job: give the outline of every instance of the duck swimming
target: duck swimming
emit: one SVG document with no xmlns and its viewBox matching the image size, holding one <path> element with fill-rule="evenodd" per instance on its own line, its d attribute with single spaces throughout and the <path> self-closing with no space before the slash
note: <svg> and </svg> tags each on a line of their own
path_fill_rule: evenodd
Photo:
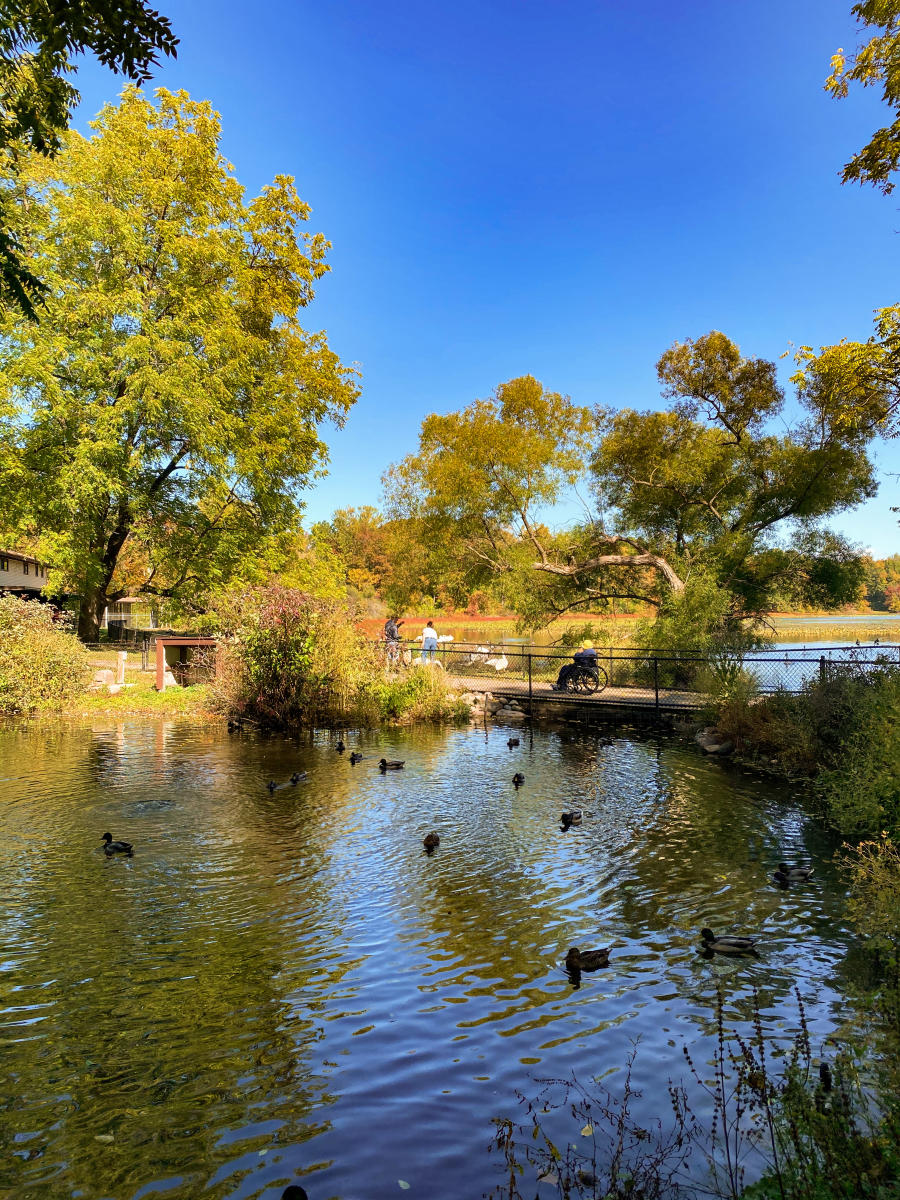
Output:
<svg viewBox="0 0 900 1200">
<path fill-rule="evenodd" d="M 780 884 L 786 884 L 792 882 L 806 882 L 813 874 L 815 869 L 811 867 L 789 866 L 785 863 L 780 863 L 777 869 L 773 874 L 773 879 Z"/>
<path fill-rule="evenodd" d="M 108 831 L 102 835 L 102 840 L 105 844 L 104 849 L 105 854 L 110 857 L 118 853 L 124 854 L 130 857 L 133 856 L 133 844 L 122 841 L 113 841 L 112 836 Z"/>
<path fill-rule="evenodd" d="M 565 961 L 566 968 L 571 971 L 593 971 L 608 966 L 609 960 L 610 948 L 599 949 L 581 952 L 578 947 L 571 947 L 567 953 Z"/>
<path fill-rule="evenodd" d="M 437 833 L 431 832 L 423 838 L 423 844 L 426 851 L 431 852 L 440 844 L 440 838 Z"/>
<path fill-rule="evenodd" d="M 337 753 L 342 753 L 345 751 L 346 747 L 342 739 L 339 740 L 336 746 Z"/>
<path fill-rule="evenodd" d="M 278 785 L 273 779 L 270 779 L 266 785 L 269 791 L 272 792 L 277 789 Z"/>
<path fill-rule="evenodd" d="M 404 767 L 405 760 L 387 760 L 383 758 L 379 760 L 379 767 L 382 772 L 389 770 L 398 770 Z"/>
<path fill-rule="evenodd" d="M 516 738 L 510 737 L 507 742 L 508 747 L 511 749 L 520 746 L 520 739 Z"/>
<path fill-rule="evenodd" d="M 519 772 L 516 772 L 513 777 L 512 780 L 513 785 L 517 788 L 521 786 L 525 783 L 525 775 Z"/>
<path fill-rule="evenodd" d="M 759 939 L 744 936 L 726 935 L 717 937 L 709 928 L 703 928 L 700 932 L 706 950 L 732 954 L 755 953 L 755 945 Z"/>
<path fill-rule="evenodd" d="M 290 784 L 295 785 L 307 777 L 307 772 L 296 772 L 290 776 Z"/>
<path fill-rule="evenodd" d="M 356 752 L 351 752 L 349 760 L 352 765 L 355 765 L 363 760 L 363 754 Z"/>
<path fill-rule="evenodd" d="M 583 818 L 583 814 L 582 810 L 571 810 L 573 811 L 561 813 L 560 819 L 564 830 L 568 829 L 573 825 L 578 825 L 582 823 Z"/>
<path fill-rule="evenodd" d="M 309 1200 L 307 1193 L 303 1188 L 297 1185 L 289 1185 L 282 1194 L 281 1200 Z"/>
</svg>

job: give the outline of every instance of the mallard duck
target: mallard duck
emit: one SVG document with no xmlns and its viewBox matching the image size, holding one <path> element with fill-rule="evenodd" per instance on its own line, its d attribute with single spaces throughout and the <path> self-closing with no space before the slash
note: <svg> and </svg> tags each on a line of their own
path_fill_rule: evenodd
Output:
<svg viewBox="0 0 900 1200">
<path fill-rule="evenodd" d="M 520 746 L 520 739 L 518 738 L 510 737 L 507 742 L 508 747 L 511 749 Z"/>
<path fill-rule="evenodd" d="M 517 788 L 521 786 L 525 783 L 525 775 L 519 772 L 516 772 L 513 777 L 512 780 L 513 785 Z"/>
<path fill-rule="evenodd" d="M 560 818 L 562 824 L 566 828 L 572 825 L 582 824 L 583 814 L 582 810 L 573 810 L 569 812 L 562 812 Z"/>
<path fill-rule="evenodd" d="M 566 968 L 571 971 L 591 971 L 606 967 L 609 963 L 610 948 L 606 948 L 581 952 L 578 947 L 573 947 L 568 950 L 565 961 Z"/>
<path fill-rule="evenodd" d="M 346 747 L 342 739 L 339 739 L 337 744 L 336 749 L 338 753 L 342 753 L 345 751 Z"/>
<path fill-rule="evenodd" d="M 773 877 L 776 882 L 780 884 L 786 884 L 792 882 L 805 882 L 814 874 L 814 867 L 789 866 L 785 863 L 779 863 L 777 870 L 774 872 Z"/>
<path fill-rule="evenodd" d="M 290 783 L 294 785 L 298 784 L 301 780 L 306 779 L 308 773 L 304 772 L 296 772 L 290 776 Z"/>
<path fill-rule="evenodd" d="M 102 840 L 105 844 L 104 849 L 105 854 L 109 857 L 118 853 L 124 854 L 128 856 L 133 856 L 133 844 L 122 841 L 113 841 L 111 833 L 107 832 L 102 835 Z"/>
<path fill-rule="evenodd" d="M 387 760 L 383 758 L 379 760 L 379 767 L 382 772 L 389 770 L 398 770 L 404 767 L 405 760 Z"/>
<path fill-rule="evenodd" d="M 356 752 L 351 752 L 349 759 L 351 765 L 355 765 L 363 760 L 363 754 Z"/>
<path fill-rule="evenodd" d="M 706 950 L 732 954 L 753 953 L 758 939 L 744 936 L 725 935 L 717 937 L 709 928 L 703 928 L 700 932 Z"/>
<path fill-rule="evenodd" d="M 304 1188 L 297 1185 L 290 1185 L 282 1192 L 281 1200 L 309 1200 L 307 1193 Z"/>
<path fill-rule="evenodd" d="M 440 843 L 440 838 L 438 834 L 434 832 L 430 832 L 423 840 L 423 844 L 425 849 L 430 852 L 434 850 Z"/>
<path fill-rule="evenodd" d="M 266 785 L 269 791 L 272 792 L 277 789 L 278 785 L 274 779 L 270 779 Z"/>
</svg>

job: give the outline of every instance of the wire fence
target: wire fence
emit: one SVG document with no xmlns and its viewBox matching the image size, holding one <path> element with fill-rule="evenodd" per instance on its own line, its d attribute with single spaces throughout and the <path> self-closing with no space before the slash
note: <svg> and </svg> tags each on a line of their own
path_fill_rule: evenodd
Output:
<svg viewBox="0 0 900 1200">
<path fill-rule="evenodd" d="M 625 647 L 597 647 L 594 664 L 580 666 L 571 651 L 523 645 L 490 646 L 442 641 L 434 651 L 423 651 L 418 643 L 384 644 L 388 664 L 411 666 L 435 662 L 460 685 L 475 691 L 489 691 L 504 697 L 562 703 L 589 702 L 669 709 L 702 707 L 710 699 L 742 686 L 749 694 L 798 693 L 813 680 L 832 681 L 840 676 L 869 677 L 876 673 L 900 668 L 900 645 L 857 646 L 761 651 L 740 655 L 701 653 L 693 650 L 663 652 Z"/>
</svg>

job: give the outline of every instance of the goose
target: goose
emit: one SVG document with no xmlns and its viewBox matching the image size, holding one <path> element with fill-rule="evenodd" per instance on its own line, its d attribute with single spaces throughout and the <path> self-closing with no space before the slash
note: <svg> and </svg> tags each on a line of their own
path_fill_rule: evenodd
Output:
<svg viewBox="0 0 900 1200">
<path fill-rule="evenodd" d="M 511 749 L 520 746 L 520 739 L 518 738 L 510 737 L 507 742 L 507 746 Z"/>
<path fill-rule="evenodd" d="M 363 754 L 356 752 L 351 752 L 349 759 L 351 765 L 355 765 L 363 760 Z"/>
<path fill-rule="evenodd" d="M 517 789 L 525 783 L 525 775 L 519 772 L 516 772 L 511 780 L 513 784 Z"/>
<path fill-rule="evenodd" d="M 300 781 L 307 778 L 307 774 L 304 770 L 304 772 L 296 772 L 290 776 L 290 784 L 295 785 Z"/>
<path fill-rule="evenodd" d="M 379 760 L 379 767 L 382 772 L 389 770 L 398 770 L 404 767 L 405 760 L 387 760 L 383 758 Z"/>
<path fill-rule="evenodd" d="M 706 950 L 732 954 L 755 953 L 755 945 L 759 939 L 744 936 L 726 935 L 717 937 L 709 928 L 703 928 L 700 932 Z"/>
<path fill-rule="evenodd" d="M 508 660 L 504 652 L 503 654 L 493 658 L 487 658 L 484 662 L 494 667 L 496 672 L 499 673 L 507 669 L 509 664 Z"/>
<path fill-rule="evenodd" d="M 104 843 L 104 851 L 108 858 L 117 853 L 125 854 L 130 857 L 133 856 L 133 844 L 123 841 L 113 841 L 111 833 L 107 832 L 102 835 L 102 840 Z"/>
<path fill-rule="evenodd" d="M 814 867 L 789 866 L 783 862 L 778 865 L 777 869 L 773 874 L 773 879 L 780 884 L 786 884 L 790 882 L 805 882 L 814 874 Z"/>
<path fill-rule="evenodd" d="M 425 836 L 423 843 L 425 850 L 429 852 L 433 851 L 440 843 L 440 836 L 436 833 L 432 832 Z"/>
<path fill-rule="evenodd" d="M 591 971 L 599 969 L 608 965 L 609 961 L 610 948 L 606 948 L 581 952 L 578 947 L 571 947 L 567 953 L 565 961 L 566 968 L 571 971 Z"/>
</svg>

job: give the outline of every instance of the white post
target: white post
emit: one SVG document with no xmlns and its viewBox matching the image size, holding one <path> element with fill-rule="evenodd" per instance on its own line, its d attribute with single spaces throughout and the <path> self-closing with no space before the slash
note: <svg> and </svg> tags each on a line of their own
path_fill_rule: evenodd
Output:
<svg viewBox="0 0 900 1200">
<path fill-rule="evenodd" d="M 127 651 L 117 651 L 116 684 L 123 684 L 125 681 L 125 671 L 127 659 Z"/>
</svg>

